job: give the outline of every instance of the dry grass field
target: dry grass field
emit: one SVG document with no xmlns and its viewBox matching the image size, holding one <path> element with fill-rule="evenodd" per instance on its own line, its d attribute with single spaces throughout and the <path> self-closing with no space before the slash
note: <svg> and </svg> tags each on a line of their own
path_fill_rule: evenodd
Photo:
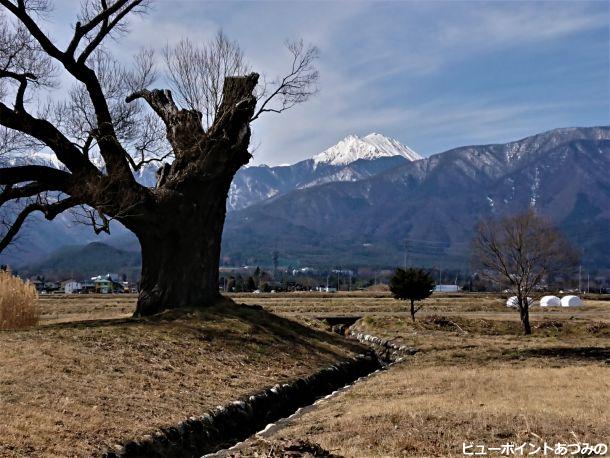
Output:
<svg viewBox="0 0 610 458">
<path fill-rule="evenodd" d="M 120 294 L 104 295 L 100 294 L 74 295 L 68 295 L 59 294 L 55 295 L 40 295 L 39 300 L 41 315 L 40 319 L 42 324 L 65 323 L 77 321 L 128 318 L 133 315 L 137 299 L 137 295 L 133 294 Z"/>
<path fill-rule="evenodd" d="M 497 364 L 486 367 L 456 365 L 442 366 L 421 366 L 404 364 L 378 375 L 331 400 L 323 403 L 315 410 L 294 421 L 292 426 L 279 432 L 277 438 L 304 438 L 340 455 L 354 457 L 406 456 L 410 457 L 447 456 L 462 456 L 462 443 L 485 444 L 490 447 L 498 447 L 506 443 L 540 443 L 608 442 L 610 438 L 610 381 L 610 368 L 592 364 L 567 365 L 558 367 L 523 364 Z"/>
<path fill-rule="evenodd" d="M 135 295 L 41 296 L 41 325 L 33 330 L 0 332 L 0 456 L 90 456 L 118 442 L 141 435 L 281 381 L 307 374 L 355 349 L 339 337 L 318 331 L 326 326 L 319 318 L 334 316 L 360 317 L 354 328 L 419 349 L 416 355 L 324 402 L 268 439 L 294 442 L 304 439 L 346 457 L 398 456 L 462 456 L 462 441 L 498 446 L 503 443 L 575 441 L 610 442 L 610 305 L 608 298 L 589 298 L 581 309 L 532 309 L 533 336 L 521 337 L 517 313 L 504 307 L 504 299 L 491 294 L 437 294 L 428 300 L 413 325 L 403 304 L 382 293 L 297 294 L 232 294 L 237 303 L 258 304 L 281 317 L 239 306 L 208 310 L 195 316 L 168 316 L 154 321 L 129 319 L 135 307 Z M 253 456 L 247 450 L 239 456 Z"/>
<path fill-rule="evenodd" d="M 462 456 L 462 442 L 498 447 L 506 443 L 604 442 L 610 445 L 610 301 L 587 301 L 582 309 L 534 309 L 532 320 L 534 334 L 530 337 L 521 336 L 517 312 L 506 310 L 499 299 L 477 298 L 470 304 L 465 296 L 458 298 L 446 297 L 428 301 L 428 310 L 413 324 L 408 316 L 385 313 L 366 315 L 354 327 L 359 330 L 420 349 L 416 355 L 325 402 L 312 411 L 292 421 L 290 426 L 278 432 L 273 438 L 285 440 L 306 439 L 342 456 L 357 457 L 400 456 L 418 457 L 437 456 Z"/>
<path fill-rule="evenodd" d="M 247 307 L 225 305 L 194 314 L 180 315 L 167 314 L 153 320 L 134 320 L 123 318 L 132 312 L 133 298 L 121 296 L 103 297 L 88 296 L 64 298 L 56 297 L 41 299 L 43 325 L 34 329 L 18 331 L 0 331 L 0 456 L 43 457 L 96 455 L 115 444 L 153 432 L 160 427 L 175 425 L 189 416 L 202 414 L 210 409 L 284 381 L 309 374 L 350 354 L 357 347 L 338 336 L 322 333 L 268 313 Z"/>
</svg>

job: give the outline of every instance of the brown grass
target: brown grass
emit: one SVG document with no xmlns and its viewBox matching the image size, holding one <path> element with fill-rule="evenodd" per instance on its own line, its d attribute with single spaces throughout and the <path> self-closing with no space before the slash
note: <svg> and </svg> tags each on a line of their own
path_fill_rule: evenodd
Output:
<svg viewBox="0 0 610 458">
<path fill-rule="evenodd" d="M 468 441 L 493 447 L 509 442 L 515 443 L 610 442 L 610 302 L 587 300 L 583 309 L 535 310 L 531 317 L 535 333 L 529 337 L 522 336 L 517 312 L 505 310 L 501 299 L 469 296 L 459 298 L 447 296 L 428 303 L 430 309 L 414 323 L 403 313 L 391 314 L 386 305 L 380 314 L 378 305 L 354 326 L 358 330 L 383 337 L 420 350 L 415 356 L 321 404 L 311 411 L 292 420 L 287 427 L 268 439 L 287 440 L 303 439 L 317 443 L 326 449 L 347 457 L 407 456 L 412 457 L 445 456 L 462 456 L 462 442 Z"/>
<path fill-rule="evenodd" d="M 293 422 L 292 426 L 280 432 L 279 436 L 306 438 L 342 455 L 352 457 L 397 456 L 462 456 L 463 441 L 495 447 L 508 442 L 520 444 L 524 442 L 547 443 L 582 441 L 596 443 L 610 441 L 610 368 L 592 365 L 555 368 L 528 366 L 515 367 L 503 365 L 482 369 L 475 367 L 422 367 L 402 365 L 360 384 Z"/>
<path fill-rule="evenodd" d="M 38 323 L 40 312 L 37 302 L 37 293 L 35 287 L 28 283 L 23 282 L 20 278 L 13 276 L 9 273 L 4 271 L 0 271 L 0 329 L 21 329 L 34 326 Z"/>
<path fill-rule="evenodd" d="M 407 305 L 404 301 L 394 300 L 388 293 L 376 292 L 342 292 L 334 294 L 312 293 L 263 294 L 236 294 L 231 296 L 237 301 L 249 304 L 259 304 L 267 309 L 283 316 L 313 316 L 317 317 L 346 315 L 347 316 L 409 316 Z M 461 315 L 488 319 L 519 320 L 518 312 L 505 306 L 506 299 L 504 295 L 492 293 L 434 293 L 431 297 L 419 303 L 424 306 L 417 315 L 418 319 L 427 315 L 457 316 Z M 546 309 L 536 306 L 531 309 L 532 320 L 542 317 L 574 318 L 578 319 L 610 321 L 610 303 L 605 296 L 591 296 L 585 297 L 585 306 L 580 308 L 550 308 Z"/>
<path fill-rule="evenodd" d="M 152 432 L 161 427 L 174 425 L 192 415 L 201 415 L 210 409 L 284 381 L 307 375 L 356 351 L 356 347 L 335 336 L 308 328 L 265 312 L 245 307 L 224 305 L 185 315 L 167 314 L 156 320 L 121 319 L 52 324 L 28 331 L 0 331 L 0 456 L 91 456 L 124 441 Z M 47 306 L 54 299 L 42 302 Z"/>
<path fill-rule="evenodd" d="M 128 320 L 136 303 L 133 295 L 41 297 L 41 329 L 0 333 L 0 455 L 19 456 L 91 455 L 125 438 L 145 433 L 282 380 L 306 374 L 350 352 L 340 340 L 319 331 L 326 325 L 315 317 L 346 315 L 363 317 L 356 328 L 421 350 L 414 357 L 323 403 L 271 438 L 308 439 L 345 456 L 461 456 L 461 441 L 470 440 L 491 446 L 524 440 L 609 442 L 610 324 L 610 301 L 591 296 L 580 309 L 532 310 L 533 337 L 521 337 L 518 314 L 504 307 L 504 298 L 491 294 L 433 294 L 413 325 L 403 304 L 382 293 L 232 295 L 236 301 L 262 305 L 266 309 L 310 325 L 306 328 L 272 315 L 259 315 L 242 306 L 228 311 L 210 310 L 199 316 L 168 319 L 159 323 Z M 94 320 L 70 325 L 71 320 Z"/>
</svg>

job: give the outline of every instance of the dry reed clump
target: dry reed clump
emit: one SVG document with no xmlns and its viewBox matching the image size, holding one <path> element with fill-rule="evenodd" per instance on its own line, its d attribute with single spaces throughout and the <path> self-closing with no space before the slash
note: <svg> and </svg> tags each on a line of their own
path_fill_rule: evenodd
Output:
<svg viewBox="0 0 610 458">
<path fill-rule="evenodd" d="M 597 321 L 592 323 L 591 323 L 586 326 L 586 330 L 590 333 L 596 334 L 606 330 L 610 329 L 610 325 L 608 323 L 601 321 Z"/>
<path fill-rule="evenodd" d="M 37 301 L 38 297 L 35 287 L 28 283 L 23 282 L 20 278 L 11 275 L 10 272 L 0 271 L 0 329 L 19 329 L 35 325 L 38 323 L 40 312 Z"/>
</svg>

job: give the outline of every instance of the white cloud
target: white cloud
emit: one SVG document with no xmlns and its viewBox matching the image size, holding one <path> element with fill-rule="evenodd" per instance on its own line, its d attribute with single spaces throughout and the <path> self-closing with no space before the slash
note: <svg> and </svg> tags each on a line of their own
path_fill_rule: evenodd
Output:
<svg viewBox="0 0 610 458">
<path fill-rule="evenodd" d="M 124 61 L 142 46 L 160 48 L 185 36 L 196 42 L 208 40 L 221 27 L 232 38 L 240 42 L 254 69 L 273 76 L 281 72 L 288 60 L 281 44 L 285 38 L 302 37 L 320 48 L 320 93 L 311 101 L 280 116 L 270 115 L 254 123 L 255 162 L 280 163 L 293 162 L 320 152 L 349 133 L 365 134 L 373 130 L 394 136 L 425 155 L 464 141 L 498 141 L 549 127 L 560 127 L 559 123 L 580 124 L 580 119 L 590 119 L 588 106 L 574 107 L 576 97 L 567 93 L 564 100 L 548 94 L 546 86 L 562 89 L 567 77 L 558 70 L 554 81 L 539 81 L 537 75 L 526 75 L 528 85 L 539 86 L 539 96 L 527 102 L 518 98 L 520 88 L 510 87 L 501 74 L 494 88 L 467 89 L 470 75 L 464 76 L 470 67 L 484 73 L 488 59 L 500 56 L 531 58 L 532 64 L 557 52 L 556 45 L 608 27 L 608 5 L 597 2 L 457 2 L 453 1 L 369 2 L 241 2 L 161 1 L 155 2 L 149 14 L 130 19 L 131 32 L 113 43 L 113 51 Z M 56 17 L 47 27 L 62 44 L 68 41 L 77 3 L 72 0 L 56 1 Z M 595 84 L 608 79 L 608 36 L 605 32 L 605 46 L 593 40 L 588 48 L 604 50 L 589 58 L 591 65 L 601 68 L 594 81 L 591 71 L 573 84 L 589 79 L 591 92 L 601 91 Z M 602 90 L 593 106 L 609 104 L 610 95 Z"/>
</svg>

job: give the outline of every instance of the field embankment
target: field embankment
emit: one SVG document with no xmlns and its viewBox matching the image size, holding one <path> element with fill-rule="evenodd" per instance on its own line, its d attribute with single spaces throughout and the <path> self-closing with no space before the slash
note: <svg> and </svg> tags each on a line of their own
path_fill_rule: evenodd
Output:
<svg viewBox="0 0 610 458">
<path fill-rule="evenodd" d="M 0 456 L 90 456 L 163 427 L 176 425 L 191 415 L 201 415 L 212 408 L 260 391 L 273 385 L 308 375 L 341 359 L 359 352 L 361 348 L 333 335 L 315 330 L 266 312 L 243 306 L 225 305 L 190 314 L 167 314 L 153 319 L 137 320 L 109 317 L 125 315 L 126 303 L 108 305 L 107 301 L 125 301 L 126 297 L 91 297 L 86 298 L 42 299 L 43 323 L 51 323 L 34 329 L 22 331 L 0 331 Z M 70 315 L 91 320 L 70 322 Z"/>
</svg>

